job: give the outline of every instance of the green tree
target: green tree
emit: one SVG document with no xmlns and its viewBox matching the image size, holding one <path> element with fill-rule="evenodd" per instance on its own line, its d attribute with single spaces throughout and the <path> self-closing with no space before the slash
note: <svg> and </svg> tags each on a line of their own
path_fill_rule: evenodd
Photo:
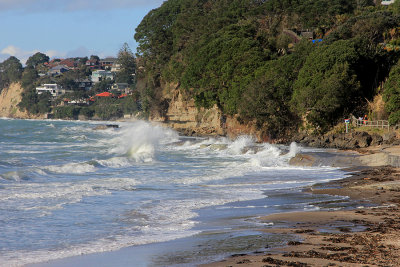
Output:
<svg viewBox="0 0 400 267">
<path fill-rule="evenodd" d="M 54 114 L 55 118 L 62 119 L 77 119 L 81 109 L 80 107 L 72 106 L 66 106 L 62 107 L 56 107 L 54 110 Z"/>
<path fill-rule="evenodd" d="M 123 116 L 123 111 L 119 103 L 118 99 L 108 98 L 98 98 L 94 106 L 95 114 L 100 118 L 104 120 L 106 120 L 114 118 L 119 118 Z"/>
<path fill-rule="evenodd" d="M 388 78 L 384 85 L 383 98 L 385 102 L 385 108 L 389 115 L 389 123 L 392 125 L 398 124 L 400 121 L 400 60 L 391 70 Z"/>
<path fill-rule="evenodd" d="M 240 25 L 232 25 L 203 40 L 197 52 L 188 57 L 188 64 L 181 78 L 182 86 L 188 90 L 192 88 L 194 89 L 196 105 L 208 108 L 215 104 L 219 105 L 227 114 L 233 114 L 237 112 L 237 105 L 240 100 L 243 89 L 254 77 L 254 71 L 270 58 L 269 52 L 263 50 L 258 40 L 254 40 L 257 24 L 254 24 L 249 21 Z"/>
<path fill-rule="evenodd" d="M 103 80 L 97 83 L 92 87 L 91 92 L 96 93 L 109 91 L 113 82 L 112 80 L 106 79 L 108 80 Z"/>
<path fill-rule="evenodd" d="M 100 61 L 100 60 L 99 56 L 95 55 L 91 55 L 90 58 L 90 60 L 94 61 L 98 61 L 96 62 Z"/>
<path fill-rule="evenodd" d="M 134 84 L 135 78 L 136 67 L 135 58 L 127 43 L 124 43 L 124 44 L 119 51 L 118 55 L 118 59 L 117 61 L 121 68 L 119 72 L 117 72 L 116 77 L 115 79 L 117 83 L 127 83 L 130 85 Z"/>
<path fill-rule="evenodd" d="M 31 67 L 36 68 L 37 66 L 46 62 L 49 62 L 49 57 L 42 53 L 38 52 L 36 53 L 30 57 L 28 59 L 26 63 L 27 67 Z"/>
<path fill-rule="evenodd" d="M 239 113 L 241 118 L 247 121 L 255 121 L 258 128 L 262 130 L 270 137 L 283 139 L 290 135 L 297 127 L 299 120 L 296 114 L 291 111 L 290 106 L 290 102 L 293 92 L 293 86 L 304 63 L 308 55 L 312 51 L 313 47 L 310 42 L 305 41 L 298 44 L 292 54 L 285 56 L 273 61 L 269 61 L 262 67 L 257 70 L 255 79 L 245 88 L 240 105 Z"/>
<path fill-rule="evenodd" d="M 16 57 L 12 56 L 0 64 L 0 90 L 10 85 L 11 83 L 19 81 L 22 75 L 23 68 L 21 63 L 20 62 Z"/>
<path fill-rule="evenodd" d="M 355 97 L 359 92 L 360 86 L 355 70 L 359 56 L 353 41 L 338 41 L 328 46 L 319 46 L 312 52 L 305 62 L 304 67 L 300 70 L 298 78 L 294 85 L 294 91 L 292 99 L 292 104 L 295 111 L 300 115 L 305 116 L 309 123 L 313 125 L 316 130 L 325 131 L 347 112 L 354 108 L 352 105 Z"/>
<path fill-rule="evenodd" d="M 34 87 L 34 85 L 39 76 L 38 75 L 37 71 L 32 67 L 26 67 L 23 72 L 21 82 L 23 88 L 30 88 Z"/>
</svg>

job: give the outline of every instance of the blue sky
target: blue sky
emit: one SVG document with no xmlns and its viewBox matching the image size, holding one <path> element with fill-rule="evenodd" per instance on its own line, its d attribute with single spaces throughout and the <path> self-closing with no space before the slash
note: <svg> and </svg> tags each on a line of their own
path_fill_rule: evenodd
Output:
<svg viewBox="0 0 400 267">
<path fill-rule="evenodd" d="M 125 41 L 135 53 L 136 44 L 133 38 L 135 28 L 149 11 L 160 6 L 164 0 L 0 0 L 0 62 L 11 56 L 16 56 L 23 64 L 28 57 L 39 51 L 46 54 L 52 58 L 60 58 L 80 56 L 88 56 L 95 54 L 101 57 L 115 56 Z"/>
</svg>

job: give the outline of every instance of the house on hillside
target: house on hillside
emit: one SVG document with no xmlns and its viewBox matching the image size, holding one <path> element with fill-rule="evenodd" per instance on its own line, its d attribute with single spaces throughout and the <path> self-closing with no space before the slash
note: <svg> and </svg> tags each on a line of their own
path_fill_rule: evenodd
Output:
<svg viewBox="0 0 400 267">
<path fill-rule="evenodd" d="M 111 90 L 114 90 L 122 93 L 126 93 L 126 94 L 130 92 L 129 84 L 127 83 L 114 83 L 111 88 Z"/>
<path fill-rule="evenodd" d="M 47 62 L 44 63 L 45 66 L 51 69 L 52 68 L 59 65 L 61 60 L 63 59 L 59 59 L 55 58 L 57 59 L 52 59 L 51 61 Z"/>
<path fill-rule="evenodd" d="M 98 60 L 96 59 L 90 59 L 86 61 L 85 65 L 92 69 L 96 69 L 100 68 L 100 65 Z"/>
<path fill-rule="evenodd" d="M 394 3 L 396 1 L 394 0 L 382 0 L 381 3 L 381 5 L 390 5 Z"/>
<path fill-rule="evenodd" d="M 60 61 L 60 65 L 63 65 L 69 68 L 69 69 L 73 69 L 77 67 L 78 64 L 72 59 L 65 59 Z"/>
<path fill-rule="evenodd" d="M 66 72 L 70 70 L 67 66 L 63 65 L 58 65 L 52 68 L 48 71 L 48 75 L 53 76 L 59 75 Z"/>
<path fill-rule="evenodd" d="M 115 62 L 111 67 L 111 72 L 119 72 L 121 69 L 121 64 Z"/>
<path fill-rule="evenodd" d="M 305 39 L 312 40 L 314 39 L 314 32 L 312 31 L 306 30 L 302 30 L 304 31 L 300 31 L 300 36 Z"/>
<path fill-rule="evenodd" d="M 36 87 L 36 91 L 38 95 L 45 93 L 50 93 L 53 97 L 57 97 L 63 94 L 65 94 L 65 90 L 61 89 L 63 88 L 57 84 L 44 84 L 40 87 Z"/>
<path fill-rule="evenodd" d="M 97 70 L 92 72 L 91 79 L 92 82 L 95 83 L 105 80 L 110 79 L 108 80 L 113 80 L 114 78 L 114 76 L 112 72 L 111 71 L 101 70 Z"/>
<path fill-rule="evenodd" d="M 89 79 L 76 79 L 74 80 L 77 85 L 78 85 L 78 89 L 81 90 L 85 90 L 87 91 L 91 89 L 92 88 L 92 84 L 93 84 L 91 80 Z"/>
<path fill-rule="evenodd" d="M 112 93 L 108 92 L 105 92 L 97 94 L 94 96 L 99 97 L 114 97 L 114 95 Z"/>
<path fill-rule="evenodd" d="M 113 64 L 117 62 L 117 58 L 109 57 L 106 58 L 101 60 L 100 61 L 100 65 L 103 69 L 107 68 L 111 68 L 113 65 Z"/>
</svg>

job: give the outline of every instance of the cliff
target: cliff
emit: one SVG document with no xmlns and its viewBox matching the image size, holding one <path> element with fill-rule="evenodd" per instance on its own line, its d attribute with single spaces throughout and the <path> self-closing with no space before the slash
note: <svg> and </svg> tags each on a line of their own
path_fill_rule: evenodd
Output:
<svg viewBox="0 0 400 267">
<path fill-rule="evenodd" d="M 164 89 L 162 98 L 168 103 L 167 107 L 163 115 L 160 115 L 160 112 L 153 112 L 150 117 L 150 120 L 160 122 L 186 135 L 204 135 L 227 136 L 231 138 L 234 138 L 241 135 L 249 135 L 253 136 L 260 141 L 271 141 L 255 128 L 254 123 L 245 124 L 241 124 L 235 116 L 225 116 L 222 112 L 216 105 L 209 109 L 196 107 L 195 103 L 193 98 L 186 98 L 179 88 L 175 88 L 171 90 L 172 85 L 166 85 Z"/>
<path fill-rule="evenodd" d="M 23 89 L 19 83 L 13 83 L 8 87 L 3 89 L 0 94 L 0 117 L 14 118 L 27 119 L 39 119 L 44 118 L 44 115 L 38 116 L 29 114 L 25 111 L 20 111 L 17 105 L 21 102 Z"/>
</svg>

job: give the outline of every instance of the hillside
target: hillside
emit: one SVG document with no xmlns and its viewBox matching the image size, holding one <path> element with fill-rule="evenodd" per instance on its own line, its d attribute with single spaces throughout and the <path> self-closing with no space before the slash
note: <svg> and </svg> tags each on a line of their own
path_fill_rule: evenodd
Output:
<svg viewBox="0 0 400 267">
<path fill-rule="evenodd" d="M 358 116 L 374 113 L 367 106 L 377 94 L 383 94 L 386 102 L 391 104 L 387 114 L 395 125 L 400 118 L 396 115 L 400 105 L 397 101 L 397 84 L 386 90 L 384 83 L 389 77 L 399 75 L 393 70 L 399 58 L 400 30 L 400 3 L 383 6 L 373 1 L 311 0 L 296 1 L 212 0 L 168 0 L 162 6 L 149 12 L 137 28 L 134 39 L 139 43 L 138 52 L 140 59 L 137 74 L 142 106 L 151 119 L 165 121 L 175 128 L 194 133 L 256 133 L 261 140 L 283 140 L 300 131 L 324 133 L 351 114 Z M 207 112 L 214 117 L 212 126 L 204 130 L 204 116 Z M 176 110 L 177 105 L 183 107 L 188 105 L 192 107 L 190 112 L 186 109 Z"/>
</svg>

